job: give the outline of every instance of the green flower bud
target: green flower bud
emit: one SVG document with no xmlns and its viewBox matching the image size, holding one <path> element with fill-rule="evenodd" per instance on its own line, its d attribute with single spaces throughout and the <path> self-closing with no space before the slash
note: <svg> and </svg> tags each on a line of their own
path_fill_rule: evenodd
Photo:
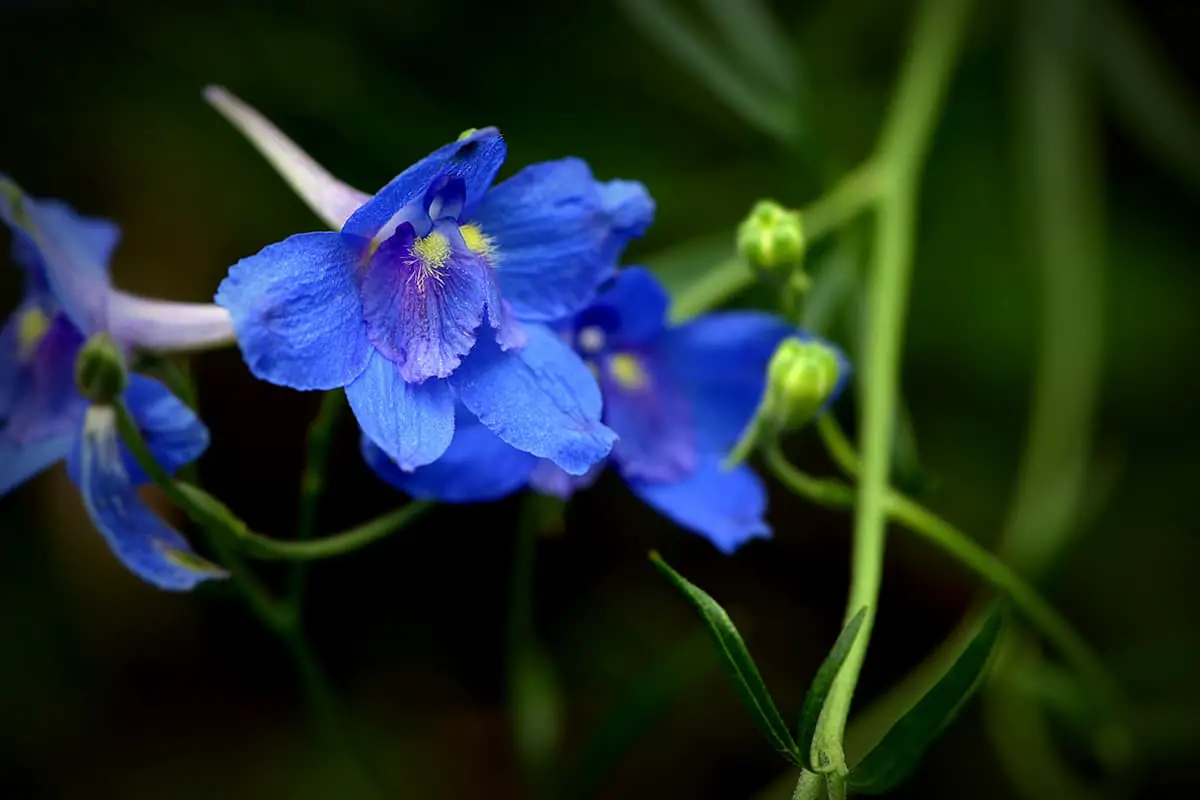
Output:
<svg viewBox="0 0 1200 800">
<path fill-rule="evenodd" d="M 817 340 L 803 341 L 795 337 L 783 341 L 776 350 L 768 366 L 766 390 L 759 415 L 777 431 L 791 430 L 803 426 L 822 410 L 838 388 L 843 366 L 839 353 L 832 347 Z"/>
<path fill-rule="evenodd" d="M 805 239 L 802 220 L 798 212 L 789 210 L 774 201 L 760 200 L 738 228 L 737 243 L 739 255 L 753 267 L 769 274 L 786 276 L 800 270 L 805 251 Z"/>
<path fill-rule="evenodd" d="M 114 340 L 108 334 L 100 333 L 91 337 L 82 347 L 76 360 L 76 384 L 81 394 L 93 403 L 99 405 L 110 404 L 126 390 L 128 379 L 124 356 Z"/>
</svg>

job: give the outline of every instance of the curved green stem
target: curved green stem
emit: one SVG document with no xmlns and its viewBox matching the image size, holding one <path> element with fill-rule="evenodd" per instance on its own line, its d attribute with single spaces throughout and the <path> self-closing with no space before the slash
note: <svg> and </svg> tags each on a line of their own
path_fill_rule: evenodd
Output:
<svg viewBox="0 0 1200 800">
<path fill-rule="evenodd" d="M 899 492 L 888 490 L 885 499 L 886 514 L 889 519 L 917 534 L 949 555 L 994 588 L 1005 594 L 1024 618 L 1054 646 L 1086 682 L 1095 700 L 1114 707 L 1119 701 L 1119 691 L 1114 680 L 1087 643 L 1051 605 L 1010 567 L 945 520 Z M 776 443 L 764 449 L 764 456 L 776 477 L 795 492 L 825 507 L 839 509 L 853 509 L 856 495 L 851 487 L 837 480 L 817 478 L 797 470 L 786 458 Z"/>
<path fill-rule="evenodd" d="M 862 478 L 859 484 L 852 555 L 852 576 L 847 608 L 847 620 L 864 606 L 868 608 L 859 636 L 834 681 L 818 725 L 816 740 L 839 771 L 845 770 L 842 741 L 854 691 L 870 639 L 882 576 L 891 444 L 896 411 L 899 365 L 911 270 L 918 179 L 937 116 L 966 29 L 968 0 L 924 0 L 918 11 L 913 37 L 875 158 L 883 180 L 877 204 L 875 262 L 869 285 L 868 313 L 871 327 L 867 339 L 863 373 L 864 405 L 860 436 L 863 448 Z"/>
<path fill-rule="evenodd" d="M 235 549 L 229 546 L 226 521 L 209 508 L 195 506 L 190 500 L 184 484 L 176 482 L 161 466 L 153 456 L 123 400 L 118 400 L 113 407 L 116 413 L 118 430 L 122 440 L 138 464 L 158 487 L 206 533 L 211 545 L 231 575 L 232 583 L 241 594 L 251 609 L 267 627 L 276 632 L 283 630 L 291 624 L 292 615 L 289 609 L 276 601 L 262 585 L 244 563 Z"/>
<path fill-rule="evenodd" d="M 817 430 L 829 454 L 840 469 L 849 477 L 857 476 L 860 466 L 860 460 L 858 454 L 832 413 L 825 413 L 816 420 Z"/>
<path fill-rule="evenodd" d="M 315 531 L 319 502 L 325 487 L 325 479 L 335 428 L 346 405 L 345 393 L 339 389 L 324 394 L 316 417 L 310 427 L 308 436 L 306 465 L 301 482 L 301 493 L 296 540 L 302 542 L 311 540 Z M 303 561 L 292 566 L 288 584 L 287 596 L 289 604 L 299 610 L 302 602 L 306 570 Z"/>
<path fill-rule="evenodd" d="M 185 508 L 209 509 L 201 512 L 213 516 L 225 516 L 225 529 L 249 555 L 264 560 L 313 561 L 351 553 L 399 531 L 435 505 L 433 500 L 415 500 L 400 508 L 360 525 L 339 533 L 307 541 L 274 539 L 250 530 L 217 500 L 197 487 L 185 484 L 178 484 L 184 497 Z"/>
</svg>

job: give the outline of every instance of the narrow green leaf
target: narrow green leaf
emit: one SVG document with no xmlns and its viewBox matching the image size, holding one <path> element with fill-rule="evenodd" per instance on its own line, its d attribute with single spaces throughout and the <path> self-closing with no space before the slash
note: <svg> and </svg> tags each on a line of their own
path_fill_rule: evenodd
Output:
<svg viewBox="0 0 1200 800">
<path fill-rule="evenodd" d="M 949 669 L 888 732 L 874 749 L 851 769 L 850 786 L 865 794 L 881 794 L 890 790 L 906 778 L 917 765 L 929 746 L 951 722 L 975 690 L 986 667 L 1001 628 L 1001 615 L 997 605 L 993 605 L 983 616 L 972 638 Z"/>
<path fill-rule="evenodd" d="M 844 661 L 857 638 L 867 610 L 865 605 L 855 615 L 844 628 L 817 672 L 806 694 L 800 717 L 797 738 L 803 765 L 807 769 L 814 772 L 818 771 L 812 763 L 811 752 L 819 718 L 830 688 Z"/>
<path fill-rule="evenodd" d="M 734 684 L 735 689 L 761 731 L 780 754 L 793 765 L 801 765 L 801 759 L 797 746 L 770 695 L 740 635 L 724 609 L 702 590 L 690 583 L 666 564 L 656 552 L 652 552 L 650 558 L 655 567 L 679 590 L 700 614 L 721 661 Z"/>
<path fill-rule="evenodd" d="M 727 58 L 695 30 L 694 26 L 661 0 L 623 0 L 620 4 L 632 22 L 689 71 L 747 123 L 786 144 L 794 139 L 797 125 L 786 99 L 773 92 L 765 93 L 759 83 L 749 80 L 730 65 Z"/>
<path fill-rule="evenodd" d="M 794 99 L 797 93 L 797 67 L 792 45 L 765 0 L 702 0 L 702 4 L 715 27 L 722 32 L 747 67 L 756 71 L 761 78 L 770 81 L 783 96 Z"/>
</svg>

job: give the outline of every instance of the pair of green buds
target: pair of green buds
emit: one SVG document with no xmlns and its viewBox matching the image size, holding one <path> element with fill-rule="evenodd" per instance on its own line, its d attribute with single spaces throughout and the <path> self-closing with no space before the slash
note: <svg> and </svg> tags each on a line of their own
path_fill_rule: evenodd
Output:
<svg viewBox="0 0 1200 800">
<path fill-rule="evenodd" d="M 804 426 L 825 410 L 840 391 L 849 368 L 845 359 L 836 347 L 815 337 L 792 336 L 781 342 L 769 362 L 765 389 L 756 412 L 725 462 L 728 469 L 744 461 L 757 446 L 784 433 Z M 774 201 L 764 200 L 758 202 L 738 228 L 737 243 L 739 255 L 765 279 L 781 286 L 785 299 L 799 297 L 808 288 L 809 280 L 803 269 L 805 242 L 803 221 L 799 212 L 787 209 Z"/>
</svg>

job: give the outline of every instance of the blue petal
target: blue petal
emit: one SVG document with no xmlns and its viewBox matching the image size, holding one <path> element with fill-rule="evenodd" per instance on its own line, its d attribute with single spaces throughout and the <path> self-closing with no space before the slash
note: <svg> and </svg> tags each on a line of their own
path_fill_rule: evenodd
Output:
<svg viewBox="0 0 1200 800">
<path fill-rule="evenodd" d="M 196 555 L 182 536 L 167 525 L 142 503 L 123 459 L 112 408 L 94 407 L 87 411 L 75 459 L 79 466 L 78 482 L 87 511 L 115 554 L 130 570 L 149 583 L 167 590 L 186 590 L 207 579 L 226 577 L 224 571 Z"/>
<path fill-rule="evenodd" d="M 589 487 L 595 483 L 605 466 L 605 461 L 597 463 L 581 476 L 570 475 L 553 462 L 546 459 L 539 459 L 529 477 L 529 484 L 537 492 L 564 500 L 569 500 L 575 492 Z"/>
<path fill-rule="evenodd" d="M 571 474 L 582 474 L 611 451 L 615 436 L 600 420 L 602 401 L 596 381 L 583 362 L 555 333 L 545 326 L 531 324 L 524 326 L 528 344 L 521 350 L 502 351 L 496 343 L 487 337 L 480 339 L 471 353 L 449 379 L 463 403 L 489 429 L 513 447 L 540 457 L 550 459 Z"/>
<path fill-rule="evenodd" d="M 489 267 L 466 247 L 456 225 L 440 223 L 423 241 L 416 239 L 411 225 L 405 222 L 374 254 L 362 283 L 363 308 L 370 342 L 386 357 L 397 365 L 402 379 L 414 383 L 450 375 L 475 342 L 476 330 L 482 322 L 488 293 Z"/>
<path fill-rule="evenodd" d="M 376 352 L 361 376 L 346 388 L 347 398 L 364 433 L 403 469 L 410 470 L 433 462 L 448 449 L 454 434 L 454 400 L 448 384 L 443 379 L 430 379 L 420 384 L 409 383 L 403 380 L 396 365 Z"/>
<path fill-rule="evenodd" d="M 573 315 L 592 299 L 599 283 L 616 268 L 619 253 L 635 231 L 620 224 L 627 223 L 625 205 L 609 206 L 602 185 L 596 182 L 585 162 L 572 158 L 529 166 L 488 193 L 470 217 L 495 242 L 499 281 L 504 298 L 512 303 L 520 319 L 550 321 Z"/>
<path fill-rule="evenodd" d="M 652 223 L 655 215 L 655 204 L 644 185 L 639 182 L 623 180 L 615 180 L 599 184 L 602 201 L 606 211 L 610 217 L 615 234 L 619 237 L 624 237 L 626 243 L 629 239 L 642 236 Z"/>
<path fill-rule="evenodd" d="M 0 377 L 4 382 L 0 395 L 0 429 L 14 445 L 31 445 L 44 440 L 75 432 L 86 404 L 75 386 L 75 362 L 83 337 L 61 312 L 52 319 L 36 343 L 21 343 L 19 331 L 22 316 L 27 313 L 42 314 L 40 309 L 26 303 L 9 320 L 3 336 L 3 351 L 0 355 Z"/>
<path fill-rule="evenodd" d="M 590 306 L 578 315 L 576 326 L 578 331 L 590 324 L 595 324 L 604 332 L 608 350 L 648 344 L 656 340 L 664 331 L 670 300 L 666 290 L 655 276 L 643 267 L 633 266 L 622 269 Z"/>
<path fill-rule="evenodd" d="M 371 240 L 400 212 L 415 201 L 424 199 L 432 186 L 441 179 L 456 178 L 463 180 L 465 205 L 468 211 L 484 194 L 494 179 L 505 157 L 506 146 L 497 129 L 490 127 L 476 131 L 465 139 L 446 145 L 410 167 L 388 184 L 350 216 L 342 230 Z"/>
<path fill-rule="evenodd" d="M 361 440 L 362 453 L 369 466 L 384 480 L 396 488 L 412 496 L 454 503 L 486 502 L 500 499 L 522 488 L 526 483 L 537 459 L 506 444 L 489 431 L 468 411 L 460 405 L 456 411 L 454 439 L 446 452 L 434 462 L 410 472 L 403 471 L 365 435 Z"/>
<path fill-rule="evenodd" d="M 107 263 L 119 238 L 119 228 L 107 221 L 81 217 L 65 204 L 51 200 L 39 200 L 28 196 L 7 176 L 0 174 L 0 216 L 24 241 L 16 246 L 18 253 L 27 263 L 35 261 L 55 298 L 76 326 L 89 335 L 105 328 L 105 312 L 109 285 Z"/>
<path fill-rule="evenodd" d="M 219 288 L 214 301 L 230 312 L 241 351 L 252 373 L 263 380 L 301 390 L 327 390 L 347 385 L 362 373 L 372 352 L 367 336 L 357 281 L 357 272 L 366 243 L 335 232 L 299 234 L 267 247 L 233 266 Z"/>
<path fill-rule="evenodd" d="M 26 444 L 20 444 L 11 440 L 4 432 L 0 431 L 0 496 L 7 494 L 12 489 L 30 479 L 68 455 L 76 438 L 74 434 L 60 436 Z"/>
<path fill-rule="evenodd" d="M 209 436 L 207 429 L 190 407 L 171 393 L 167 387 L 155 380 L 134 374 L 124 395 L 125 401 L 155 460 L 170 474 L 174 474 L 179 468 L 196 460 L 208 448 Z M 148 479 L 129 453 L 125 453 L 126 467 L 134 484 L 145 483 Z"/>
<path fill-rule="evenodd" d="M 797 332 L 782 319 L 766 313 L 746 311 L 709 314 L 667 331 L 660 341 L 659 351 L 690 403 L 697 436 L 697 447 L 703 452 L 724 453 L 733 446 L 756 409 L 765 387 L 766 367 L 779 342 Z"/>
<path fill-rule="evenodd" d="M 611 456 L 628 478 L 661 482 L 675 480 L 689 473 L 696 465 L 696 439 L 689 399 L 683 395 L 670 374 L 652 354 L 627 351 L 599 359 L 601 388 L 605 400 L 604 421 L 619 437 Z"/>
<path fill-rule="evenodd" d="M 679 481 L 663 483 L 630 480 L 630 487 L 643 501 L 679 524 L 707 538 L 722 552 L 731 553 L 748 539 L 770 536 L 770 528 L 763 519 L 767 499 L 765 489 L 756 474 L 744 465 L 730 471 L 724 471 L 721 466 L 723 455 L 703 456 L 692 474 Z"/>
</svg>

